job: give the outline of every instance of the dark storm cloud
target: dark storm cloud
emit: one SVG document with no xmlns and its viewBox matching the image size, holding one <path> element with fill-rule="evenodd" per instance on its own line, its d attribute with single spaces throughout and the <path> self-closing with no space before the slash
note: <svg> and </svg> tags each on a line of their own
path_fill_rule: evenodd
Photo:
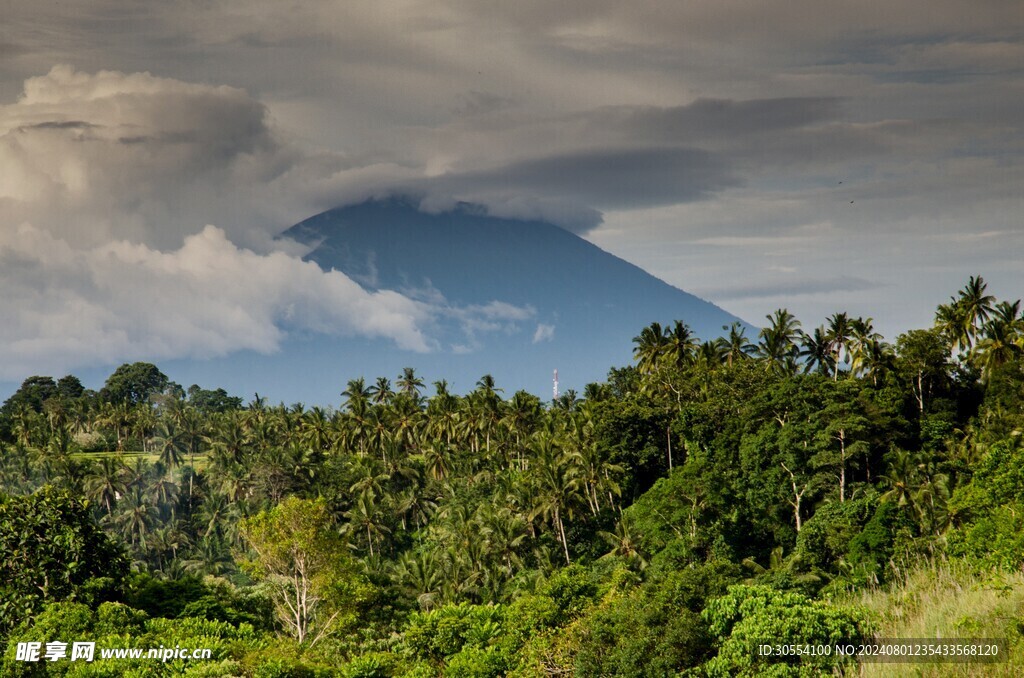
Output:
<svg viewBox="0 0 1024 678">
<path fill-rule="evenodd" d="M 47 121 L 25 126 L 25 128 L 32 129 L 55 129 L 59 130 L 70 129 L 89 129 L 97 126 L 84 121 L 74 121 Z"/>
<path fill-rule="evenodd" d="M 475 189 L 546 196 L 561 196 L 600 208 L 615 209 L 662 205 L 705 199 L 725 188 L 739 185 L 740 181 L 720 158 L 700 149 L 642 148 L 638 149 L 599 149 L 520 161 L 500 168 L 449 177 L 447 181 L 457 188 Z"/>
</svg>

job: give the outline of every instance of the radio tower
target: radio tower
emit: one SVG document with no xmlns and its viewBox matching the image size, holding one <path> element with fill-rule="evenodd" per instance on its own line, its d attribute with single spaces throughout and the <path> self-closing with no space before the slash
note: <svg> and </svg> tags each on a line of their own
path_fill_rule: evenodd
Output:
<svg viewBox="0 0 1024 678">
<path fill-rule="evenodd" d="M 558 370 L 556 369 L 554 370 L 553 387 L 553 399 L 557 400 L 559 396 L 558 385 Z"/>
</svg>

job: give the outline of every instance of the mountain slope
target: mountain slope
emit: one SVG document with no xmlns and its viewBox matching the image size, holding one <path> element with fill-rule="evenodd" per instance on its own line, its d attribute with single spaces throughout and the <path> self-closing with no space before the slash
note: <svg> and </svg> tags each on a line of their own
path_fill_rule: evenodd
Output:
<svg viewBox="0 0 1024 678">
<path fill-rule="evenodd" d="M 370 289 L 393 289 L 437 303 L 441 296 L 454 311 L 433 330 L 441 344 L 439 354 L 391 356 L 382 367 L 365 373 L 369 379 L 379 373 L 393 378 L 403 364 L 446 367 L 449 371 L 437 374 L 467 389 L 484 372 L 492 373 L 507 392 L 524 387 L 547 398 L 552 370 L 558 367 L 564 388 L 581 388 L 586 382 L 602 379 L 610 366 L 627 364 L 631 360 L 632 338 L 653 321 L 684 320 L 701 338 L 716 337 L 737 318 L 707 302 L 663 282 L 635 266 L 558 227 L 543 222 L 500 219 L 484 216 L 479 209 L 464 205 L 449 213 L 425 214 L 403 200 L 391 199 L 331 210 L 297 224 L 283 235 L 314 247 L 307 257 L 326 269 L 337 268 Z M 480 307 L 497 302 L 519 308 L 520 313 L 490 314 Z"/>
<path fill-rule="evenodd" d="M 582 390 L 587 382 L 603 380 L 610 368 L 632 363 L 632 338 L 652 322 L 685 321 L 702 338 L 712 338 L 737 319 L 720 308 L 660 281 L 637 267 L 556 226 L 541 222 L 491 218 L 473 206 L 463 205 L 445 214 L 425 214 L 407 201 L 391 199 L 326 211 L 291 227 L 284 235 L 311 247 L 307 257 L 326 270 L 339 269 L 368 289 L 394 289 L 425 303 L 430 320 L 422 328 L 434 350 L 425 354 L 398 349 L 392 340 L 326 335 L 283 327 L 288 333 L 279 350 L 266 356 L 247 349 L 209 360 L 187 358 L 159 361 L 159 367 L 173 380 L 185 386 L 195 383 L 207 388 L 220 387 L 249 400 L 257 390 L 271 402 L 339 405 L 347 380 L 362 376 L 371 384 L 379 375 L 393 380 L 409 365 L 427 383 L 444 378 L 455 393 L 469 392 L 483 374 L 491 374 L 507 397 L 520 388 L 550 400 L 553 369 L 559 369 L 561 390 Z M 96 366 L 74 371 L 90 387 L 98 388 L 116 366 Z M 0 384 L 13 392 L 17 384 Z"/>
</svg>

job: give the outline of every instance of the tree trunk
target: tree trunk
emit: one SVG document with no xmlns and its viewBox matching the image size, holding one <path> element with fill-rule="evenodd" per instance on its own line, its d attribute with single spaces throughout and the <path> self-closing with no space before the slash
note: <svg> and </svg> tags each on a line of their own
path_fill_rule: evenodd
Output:
<svg viewBox="0 0 1024 678">
<path fill-rule="evenodd" d="M 563 521 L 561 519 L 559 511 L 556 507 L 555 512 L 555 518 L 559 531 L 567 565 L 571 565 L 571 562 L 567 546 L 567 541 L 565 533 Z"/>
<path fill-rule="evenodd" d="M 845 431 L 841 429 L 839 432 L 839 438 L 841 450 L 840 469 L 840 499 L 841 503 L 845 501 L 845 488 L 846 484 L 845 463 L 846 458 L 845 449 Z"/>
<path fill-rule="evenodd" d="M 668 456 L 668 467 L 670 474 L 673 468 L 672 451 L 671 440 L 670 425 L 669 423 L 666 427 L 667 450 Z"/>
<path fill-rule="evenodd" d="M 780 465 L 788 472 L 791 477 L 792 488 L 794 495 L 794 500 L 788 502 L 794 508 L 795 518 L 795 526 L 798 534 L 802 527 L 801 510 L 802 497 L 808 488 L 808 484 L 804 485 L 803 489 L 798 490 L 795 478 L 795 474 L 783 463 Z"/>
</svg>

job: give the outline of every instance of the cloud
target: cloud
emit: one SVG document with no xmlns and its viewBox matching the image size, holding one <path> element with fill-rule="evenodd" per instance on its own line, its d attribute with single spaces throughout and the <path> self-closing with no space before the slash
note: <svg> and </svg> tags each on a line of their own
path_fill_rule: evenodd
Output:
<svg viewBox="0 0 1024 678">
<path fill-rule="evenodd" d="M 433 308 L 390 291 L 368 292 L 338 271 L 324 272 L 315 264 L 281 252 L 262 255 L 234 246 L 220 229 L 210 226 L 186 239 L 181 248 L 167 253 L 124 241 L 82 249 L 30 225 L 0 229 L 0 283 L 5 291 L 0 301 L 0 342 L 6 347 L 0 358 L 0 379 L 19 379 L 32 372 L 56 373 L 76 367 L 138 359 L 154 360 L 181 357 L 209 358 L 248 348 L 265 354 L 275 351 L 289 332 L 315 332 L 341 336 L 360 336 L 390 340 L 400 349 L 422 352 L 431 350 L 433 342 L 421 329 L 430 322 Z"/>
<path fill-rule="evenodd" d="M 914 0 L 835 3 L 795 0 L 785 6 L 729 0 L 618 3 L 600 0 L 483 5 L 462 0 L 408 0 L 400 12 L 363 0 L 211 2 L 130 4 L 122 0 L 80 0 L 72 13 L 60 4 L 19 1 L 6 6 L 0 37 L 0 113 L 0 211 L 9 223 L 31 222 L 82 248 L 122 239 L 172 251 L 204 223 L 220 225 L 232 242 L 266 253 L 270 234 L 324 208 L 404 191 L 424 198 L 424 208 L 438 211 L 460 200 L 482 202 L 493 215 L 553 220 L 686 289 L 756 283 L 756 272 L 781 256 L 810 280 L 844 275 L 888 281 L 886 292 L 849 294 L 888 308 L 896 288 L 908 297 L 899 310 L 886 311 L 894 325 L 912 323 L 906 311 L 946 281 L 1002 267 L 1006 289 L 1019 289 L 1023 279 L 1011 258 L 1021 231 L 1021 17 L 1019 0 Z M 60 95 L 50 103 L 17 101 L 23 80 L 47 73 L 54 63 L 71 63 L 91 74 L 81 86 L 63 73 L 44 77 Z M 836 225 L 831 238 L 800 237 L 790 226 L 827 221 Z M 196 115 L 165 115 L 158 101 L 176 102 Z M 675 179 L 642 181 L 647 162 Z M 755 318 L 765 312 L 753 301 L 729 309 Z M 641 169 L 634 176 L 606 163 L 620 161 Z M 666 156 L 688 152 L 686 169 Z M 803 294 L 797 301 L 816 305 L 820 298 Z"/>
<path fill-rule="evenodd" d="M 546 341 L 551 341 L 554 337 L 555 326 L 549 324 L 539 323 L 536 328 L 533 338 L 532 343 L 537 344 Z"/>
<path fill-rule="evenodd" d="M 784 282 L 766 282 L 762 284 L 703 289 L 700 292 L 711 298 L 727 301 L 745 299 L 780 298 L 808 295 L 822 295 L 834 293 L 873 290 L 883 285 L 860 277 L 843 275 L 819 279 L 791 279 Z"/>
<path fill-rule="evenodd" d="M 0 205 L 8 223 L 30 222 L 78 245 L 96 245 L 119 237 L 160 247 L 179 246 L 184 236 L 205 223 L 220 223 L 237 239 L 253 242 L 265 237 L 278 210 L 271 208 L 274 181 L 300 160 L 275 137 L 264 106 L 238 88 L 192 84 L 142 73 L 98 72 L 90 75 L 65 66 L 55 66 L 46 75 L 27 79 L 21 99 L 0 109 Z"/>
<path fill-rule="evenodd" d="M 500 187 L 510 194 L 524 193 L 536 195 L 562 196 L 601 208 L 618 208 L 680 203 L 707 198 L 712 193 L 739 183 L 722 160 L 703 150 L 687 148 L 632 148 L 628 149 L 598 149 L 522 161 L 494 169 L 453 177 L 453 183 L 490 188 Z"/>
</svg>

